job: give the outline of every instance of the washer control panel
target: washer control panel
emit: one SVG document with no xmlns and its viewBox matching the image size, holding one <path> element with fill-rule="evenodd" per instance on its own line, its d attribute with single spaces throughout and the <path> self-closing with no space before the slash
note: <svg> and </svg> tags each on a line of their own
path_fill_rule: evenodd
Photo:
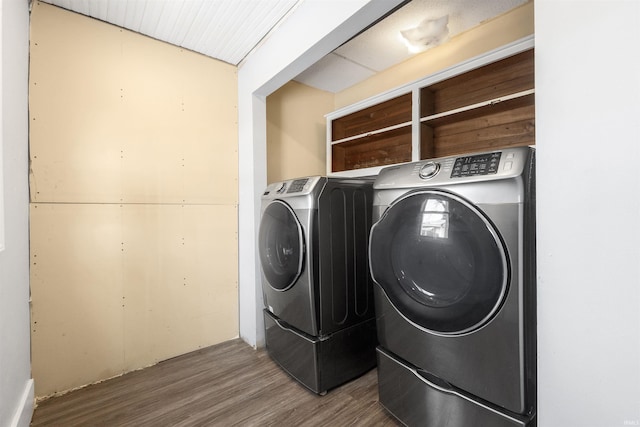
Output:
<svg viewBox="0 0 640 427">
<path fill-rule="evenodd" d="M 314 188 L 320 181 L 322 177 L 318 176 L 314 176 L 308 177 L 273 183 L 268 186 L 262 194 L 262 199 L 269 199 L 310 194 Z"/>
<path fill-rule="evenodd" d="M 502 152 L 493 152 L 484 154 L 461 157 L 456 158 L 453 169 L 451 173 L 451 178 L 467 177 L 472 176 L 496 174 L 498 171 Z"/>
<path fill-rule="evenodd" d="M 287 191 L 287 193 L 297 193 L 301 192 L 305 189 L 305 185 L 309 182 L 309 178 L 306 178 L 302 179 L 297 179 L 292 182 L 291 183 Z"/>
</svg>

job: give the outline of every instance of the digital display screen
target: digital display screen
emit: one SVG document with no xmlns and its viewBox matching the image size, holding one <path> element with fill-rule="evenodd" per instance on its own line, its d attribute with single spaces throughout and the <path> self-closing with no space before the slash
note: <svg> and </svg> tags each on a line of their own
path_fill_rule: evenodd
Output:
<svg viewBox="0 0 640 427">
<path fill-rule="evenodd" d="M 495 153 L 491 153 L 457 158 L 452 169 L 451 178 L 495 174 L 497 173 L 502 152 L 497 152 Z"/>
</svg>

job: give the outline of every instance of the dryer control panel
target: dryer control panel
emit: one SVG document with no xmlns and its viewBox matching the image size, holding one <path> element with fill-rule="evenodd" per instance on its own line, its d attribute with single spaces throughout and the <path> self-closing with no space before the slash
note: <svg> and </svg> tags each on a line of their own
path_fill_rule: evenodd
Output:
<svg viewBox="0 0 640 427">
<path fill-rule="evenodd" d="M 502 154 L 502 152 L 493 152 L 484 154 L 461 157 L 456 158 L 451 175 L 451 178 L 471 176 L 497 174 Z"/>
</svg>

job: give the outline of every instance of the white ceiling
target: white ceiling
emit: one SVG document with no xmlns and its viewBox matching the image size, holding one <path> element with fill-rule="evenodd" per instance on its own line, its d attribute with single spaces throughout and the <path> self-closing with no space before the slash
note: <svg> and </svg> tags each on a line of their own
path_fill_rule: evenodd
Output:
<svg viewBox="0 0 640 427">
<path fill-rule="evenodd" d="M 235 65 L 240 65 L 245 57 L 267 37 L 274 28 L 304 0 L 41 0 L 48 3 L 134 31 L 205 55 Z M 335 93 L 409 58 L 413 55 L 400 40 L 398 32 L 418 26 L 422 21 L 435 19 L 448 15 L 448 38 L 453 37 L 478 25 L 485 21 L 532 0 L 412 0 L 394 13 L 343 45 L 298 76 L 295 80 L 313 87 Z M 330 0 L 324 0 L 330 8 Z"/>
<path fill-rule="evenodd" d="M 301 0 L 42 0 L 42 1 L 143 34 L 147 36 L 215 58 L 237 66 L 263 39 Z"/>
</svg>

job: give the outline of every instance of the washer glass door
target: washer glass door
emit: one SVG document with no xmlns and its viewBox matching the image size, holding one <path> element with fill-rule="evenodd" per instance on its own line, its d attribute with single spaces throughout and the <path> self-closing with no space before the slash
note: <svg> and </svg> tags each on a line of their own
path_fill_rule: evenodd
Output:
<svg viewBox="0 0 640 427">
<path fill-rule="evenodd" d="M 458 196 L 438 190 L 425 190 L 410 193 L 392 204 L 372 228 L 370 244 L 370 262 L 373 279 L 384 291 L 395 308 L 407 319 L 425 329 L 439 334 L 459 334 L 468 332 L 485 324 L 499 308 L 506 293 L 509 275 L 507 258 L 503 243 L 490 221 L 474 206 Z"/>
<path fill-rule="evenodd" d="M 284 202 L 276 200 L 267 206 L 262 215 L 259 233 L 259 251 L 263 273 L 269 285 L 276 290 L 283 291 L 288 289 L 295 284 L 302 271 L 304 256 L 304 237 L 301 225 L 291 208 Z"/>
</svg>

